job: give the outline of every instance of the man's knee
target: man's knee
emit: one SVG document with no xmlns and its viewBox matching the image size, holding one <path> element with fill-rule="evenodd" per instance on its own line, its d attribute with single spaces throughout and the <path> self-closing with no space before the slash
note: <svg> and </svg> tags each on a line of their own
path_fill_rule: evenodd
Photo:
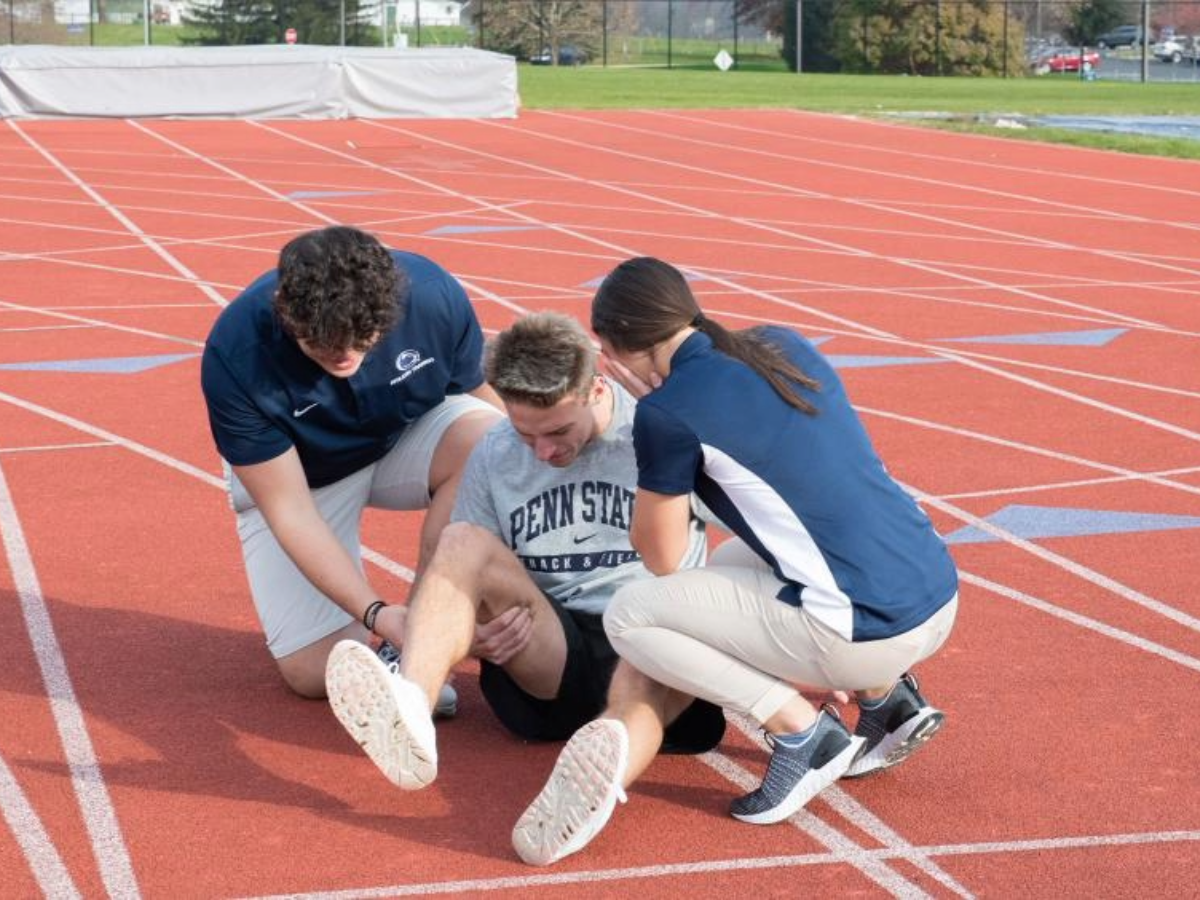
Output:
<svg viewBox="0 0 1200 900">
<path fill-rule="evenodd" d="M 474 447 L 487 431 L 503 417 L 499 410 L 482 407 L 459 416 L 443 432 L 434 450 L 429 479 L 430 493 L 435 494 L 445 486 L 455 485 Z"/>
<path fill-rule="evenodd" d="M 301 651 L 288 657 L 276 660 L 280 674 L 288 688 L 294 693 L 306 699 L 323 699 L 326 695 L 323 663 L 318 666 Z"/>
<path fill-rule="evenodd" d="M 286 685 L 296 694 L 307 699 L 322 699 L 326 697 L 325 668 L 330 651 L 338 641 L 349 638 L 361 640 L 365 632 L 361 625 L 353 622 L 343 628 L 317 641 L 276 660 L 279 671 Z"/>
<path fill-rule="evenodd" d="M 494 535 L 486 529 L 468 522 L 459 521 L 447 524 L 440 532 L 430 564 L 431 568 L 436 566 L 459 572 L 466 570 L 483 572 L 498 550 L 504 547 Z"/>
</svg>

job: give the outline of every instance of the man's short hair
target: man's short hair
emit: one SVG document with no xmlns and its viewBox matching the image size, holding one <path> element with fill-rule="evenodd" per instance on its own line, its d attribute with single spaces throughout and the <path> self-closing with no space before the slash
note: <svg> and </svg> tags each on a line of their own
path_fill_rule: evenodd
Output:
<svg viewBox="0 0 1200 900">
<path fill-rule="evenodd" d="M 569 395 L 586 396 L 596 374 L 597 351 L 593 342 L 578 321 L 561 313 L 542 312 L 527 315 L 491 340 L 486 356 L 485 373 L 487 380 L 502 400 L 542 408 L 554 406 Z"/>
<path fill-rule="evenodd" d="M 392 329 L 402 314 L 407 291 L 407 278 L 396 266 L 389 252 L 375 237 L 351 226 L 333 226 L 303 234 L 290 241 L 281 251 L 278 267 L 279 281 L 273 308 L 285 330 L 295 338 L 319 349 L 330 350 L 362 349 L 370 345 L 377 336 Z"/>
</svg>

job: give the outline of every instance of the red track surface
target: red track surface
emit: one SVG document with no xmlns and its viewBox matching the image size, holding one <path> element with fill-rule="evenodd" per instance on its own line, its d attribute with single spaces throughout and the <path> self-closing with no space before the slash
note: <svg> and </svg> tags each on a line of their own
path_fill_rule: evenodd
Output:
<svg viewBox="0 0 1200 900">
<path fill-rule="evenodd" d="M 591 282 L 628 255 L 656 254 L 695 272 L 703 306 L 732 325 L 780 321 L 822 338 L 830 356 L 924 357 L 937 363 L 843 368 L 846 383 L 891 470 L 918 493 L 946 535 L 1012 505 L 1200 517 L 1200 166 L 780 111 L 525 114 L 516 122 L 20 122 L 0 127 L 0 517 L 5 549 L 0 565 L 0 801 L 4 896 L 379 896 L 458 893 L 539 897 L 842 896 L 1144 897 L 1193 894 L 1200 863 L 1200 732 L 1194 711 L 1200 683 L 1200 532 L 1195 527 L 1026 539 L 1000 529 L 994 541 L 953 546 L 964 577 L 960 620 L 947 649 L 920 670 L 926 693 L 948 713 L 948 726 L 922 754 L 892 772 L 830 789 L 787 824 L 755 829 L 727 817 L 727 801 L 759 780 L 766 753 L 738 728 L 706 759 L 659 759 L 592 847 L 548 871 L 520 865 L 507 843 L 510 826 L 542 784 L 558 748 L 521 745 L 493 721 L 464 666 L 460 718 L 440 727 L 441 777 L 429 791 L 391 791 L 321 705 L 289 696 L 260 644 L 199 394 L 197 355 L 214 316 L 300 230 L 344 220 L 441 261 L 468 284 L 485 327 L 501 328 L 522 310 L 554 308 L 586 317 Z M 388 596 L 404 595 L 403 567 L 414 564 L 416 519 L 369 517 L 364 539 L 386 565 L 370 570 Z M 188 358 L 135 373 L 14 368 L 19 363 L 169 356 Z M 945 342 L 945 338 L 1119 330 L 1107 344 Z M 509 229 L 433 234 L 447 225 Z"/>
</svg>

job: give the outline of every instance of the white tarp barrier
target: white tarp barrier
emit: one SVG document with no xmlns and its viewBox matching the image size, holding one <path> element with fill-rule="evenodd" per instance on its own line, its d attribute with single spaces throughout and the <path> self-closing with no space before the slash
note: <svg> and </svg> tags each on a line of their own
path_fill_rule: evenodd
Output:
<svg viewBox="0 0 1200 900">
<path fill-rule="evenodd" d="M 163 47 L 79 48 L 48 46 L 0 46 L 0 117 L 77 117 L 344 118 L 472 118 L 515 117 L 518 108 L 516 66 L 512 56 L 468 48 L 377 48 L 270 45 L 266 46 L 172 48 Z"/>
</svg>

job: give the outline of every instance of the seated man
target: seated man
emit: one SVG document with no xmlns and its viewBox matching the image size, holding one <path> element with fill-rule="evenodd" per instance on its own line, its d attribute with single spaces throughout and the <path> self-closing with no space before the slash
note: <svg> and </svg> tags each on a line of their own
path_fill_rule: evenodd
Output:
<svg viewBox="0 0 1200 900">
<path fill-rule="evenodd" d="M 214 440 L 226 465 L 249 584 L 268 647 L 286 683 L 301 696 L 322 697 L 328 650 L 340 639 L 368 640 L 368 627 L 397 644 L 403 634 L 404 606 L 385 609 L 361 571 L 359 525 L 366 506 L 395 510 L 429 509 L 423 523 L 418 571 L 448 519 L 462 467 L 477 440 L 501 415 L 499 400 L 482 378 L 482 332 L 464 290 L 449 273 L 425 257 L 385 249 L 374 237 L 351 227 L 336 226 L 300 235 L 283 247 L 277 268 L 256 280 L 218 316 L 206 343 L 202 363 L 202 384 Z M 455 697 L 448 687 L 440 705 L 443 713 L 453 712 Z"/>
<path fill-rule="evenodd" d="M 523 318 L 496 338 L 487 353 L 486 377 L 503 401 L 510 418 L 491 429 L 472 453 L 460 484 L 451 524 L 447 526 L 409 604 L 401 661 L 389 667 L 360 643 L 342 641 L 331 651 L 326 675 L 327 693 L 336 717 L 389 779 L 404 789 L 424 788 L 437 776 L 436 736 L 431 717 L 439 688 L 452 667 L 471 653 L 481 658 L 480 683 L 483 695 L 506 728 L 526 739 L 562 740 L 603 711 L 608 692 L 637 709 L 647 728 L 659 736 L 638 767 L 648 766 L 665 734 L 664 751 L 698 753 L 715 747 L 725 730 L 722 710 L 659 685 L 617 660 L 601 626 L 603 610 L 618 586 L 649 576 L 628 543 L 635 469 L 631 431 L 635 402 L 624 389 L 596 372 L 596 351 L 580 324 L 566 316 L 543 312 Z M 702 524 L 693 520 L 684 565 L 700 565 L 706 552 Z"/>
</svg>

